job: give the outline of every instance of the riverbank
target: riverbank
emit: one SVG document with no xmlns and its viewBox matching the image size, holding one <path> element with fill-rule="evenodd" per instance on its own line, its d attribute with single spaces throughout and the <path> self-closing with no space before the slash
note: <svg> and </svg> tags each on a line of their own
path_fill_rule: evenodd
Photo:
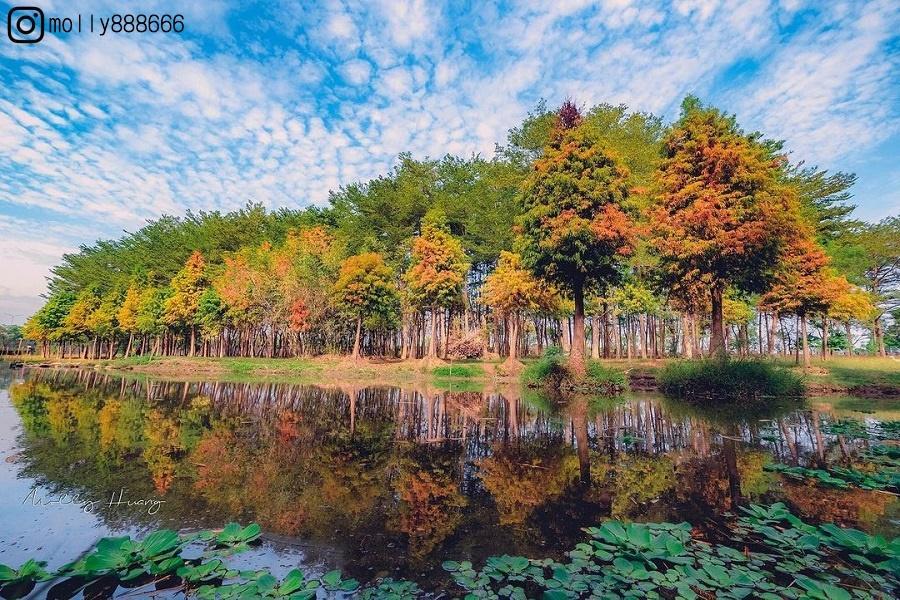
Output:
<svg viewBox="0 0 900 600">
<path fill-rule="evenodd" d="M 307 382 L 340 381 L 391 384 L 431 381 L 439 386 L 444 382 L 475 386 L 495 383 L 512 384 L 520 381 L 518 372 L 505 372 L 502 360 L 448 362 L 444 361 L 366 359 L 355 361 L 345 357 L 325 356 L 291 359 L 269 358 L 133 357 L 108 360 L 44 359 L 33 355 L 20 358 L 28 365 L 49 368 L 86 368 L 110 370 L 162 378 L 183 379 L 209 378 L 241 380 L 248 379 L 274 379 Z M 869 357 L 835 357 L 825 361 L 817 360 L 809 370 L 798 367 L 791 360 L 778 357 L 772 361 L 790 368 L 803 376 L 808 394 L 812 396 L 843 394 L 867 397 L 900 397 L 900 360 L 893 358 Z M 656 373 L 671 359 L 655 360 L 634 360 L 614 359 L 600 361 L 606 368 L 620 371 L 626 375 L 631 389 L 643 391 L 657 390 Z"/>
</svg>

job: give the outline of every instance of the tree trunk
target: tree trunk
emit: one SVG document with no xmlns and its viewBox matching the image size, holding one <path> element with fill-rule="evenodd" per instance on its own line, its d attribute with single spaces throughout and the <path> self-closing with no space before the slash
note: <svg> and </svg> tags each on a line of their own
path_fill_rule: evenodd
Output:
<svg viewBox="0 0 900 600">
<path fill-rule="evenodd" d="M 431 307 L 431 333 L 429 343 L 428 353 L 427 354 L 428 358 L 435 358 L 437 350 L 436 340 L 437 332 L 437 311 L 436 307 Z"/>
<path fill-rule="evenodd" d="M 584 307 L 584 295 L 583 282 L 579 281 L 573 286 L 575 309 L 573 323 L 573 330 L 570 355 L 569 360 L 569 367 L 572 374 L 577 378 L 583 378 L 586 374 L 585 356 Z"/>
<path fill-rule="evenodd" d="M 508 362 L 512 362 L 518 360 L 518 351 L 519 321 L 518 317 L 515 313 L 511 313 L 508 318 L 508 325 L 509 329 L 508 338 L 508 345 L 509 351 L 507 359 Z"/>
<path fill-rule="evenodd" d="M 192 357 L 195 355 L 196 335 L 196 326 L 192 324 L 190 330 L 190 346 L 188 356 Z"/>
<path fill-rule="evenodd" d="M 682 323 L 682 353 L 684 358 L 691 359 L 693 358 L 693 338 L 691 324 L 689 317 L 686 313 L 682 313 L 681 321 Z"/>
<path fill-rule="evenodd" d="M 352 358 L 357 361 L 360 357 L 360 351 L 361 329 L 362 319 L 360 315 L 357 318 L 354 344 L 352 354 Z"/>
<path fill-rule="evenodd" d="M 723 300 L 724 285 L 720 283 L 715 283 L 711 289 L 711 326 L 710 349 L 710 355 L 717 358 L 727 358 L 727 351 L 724 335 Z"/>
<path fill-rule="evenodd" d="M 606 359 L 610 358 L 610 339 L 609 316 L 609 306 L 605 301 L 603 304 L 602 320 L 603 352 L 603 357 Z"/>
<path fill-rule="evenodd" d="M 829 342 L 828 333 L 828 321 L 827 317 L 823 317 L 822 330 L 822 359 L 827 361 L 828 351 L 828 340 Z"/>
<path fill-rule="evenodd" d="M 768 319 L 767 352 L 770 356 L 775 354 L 776 323 L 778 319 L 776 312 L 771 314 L 767 315 Z"/>
<path fill-rule="evenodd" d="M 874 320 L 873 332 L 875 340 L 876 350 L 879 356 L 884 357 L 886 356 L 886 350 L 883 337 L 883 332 L 881 320 L 881 315 Z"/>
<path fill-rule="evenodd" d="M 599 314 L 594 314 L 592 317 L 592 338 L 591 355 L 593 359 L 600 359 L 600 336 L 601 318 Z"/>
<path fill-rule="evenodd" d="M 808 342 L 807 327 L 807 318 L 805 314 L 800 316 L 800 321 L 801 329 L 800 334 L 802 338 L 802 345 L 803 363 L 804 367 L 810 367 L 810 354 Z"/>
<path fill-rule="evenodd" d="M 571 341 L 570 336 L 569 321 L 568 317 L 558 319 L 560 328 L 562 349 L 564 353 L 571 353 Z"/>
<path fill-rule="evenodd" d="M 845 324 L 845 333 L 847 340 L 847 356 L 853 356 L 853 350 L 852 327 L 849 319 Z"/>
<path fill-rule="evenodd" d="M 647 319 L 645 313 L 640 313 L 639 316 L 638 328 L 639 330 L 636 339 L 639 344 L 640 355 L 642 359 L 647 359 Z"/>
</svg>

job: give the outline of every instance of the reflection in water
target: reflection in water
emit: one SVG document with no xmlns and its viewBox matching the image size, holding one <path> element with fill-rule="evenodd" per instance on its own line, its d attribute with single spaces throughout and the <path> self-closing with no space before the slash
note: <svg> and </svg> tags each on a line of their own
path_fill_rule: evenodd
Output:
<svg viewBox="0 0 900 600">
<path fill-rule="evenodd" d="M 217 527 L 229 520 L 258 521 L 268 533 L 300 538 L 341 557 L 336 566 L 363 580 L 388 573 L 417 577 L 449 557 L 480 557 L 505 553 L 545 556 L 560 552 L 582 537 L 579 528 L 606 518 L 706 522 L 744 502 L 785 500 L 806 517 L 890 532 L 897 508 L 894 495 L 860 490 L 840 491 L 787 482 L 763 469 L 771 461 L 810 466 L 846 461 L 868 442 L 826 434 L 825 424 L 834 419 L 825 409 L 750 416 L 707 414 L 648 395 L 621 400 L 574 398 L 556 402 L 513 388 L 491 393 L 364 387 L 320 387 L 269 383 L 163 382 L 121 379 L 96 372 L 31 372 L 25 381 L 11 386 L 11 399 L 22 422 L 21 458 L 15 468 L 53 490 L 101 499 L 122 488 L 135 497 L 165 499 L 158 513 L 97 509 L 111 527 Z"/>
</svg>

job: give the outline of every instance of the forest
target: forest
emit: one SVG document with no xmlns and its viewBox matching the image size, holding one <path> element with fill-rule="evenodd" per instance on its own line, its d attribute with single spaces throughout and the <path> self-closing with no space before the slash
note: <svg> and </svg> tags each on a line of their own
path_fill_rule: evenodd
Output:
<svg viewBox="0 0 900 600">
<path fill-rule="evenodd" d="M 853 218 L 853 174 L 823 170 L 787 153 L 785 143 L 741 128 L 734 116 L 687 96 L 675 122 L 607 103 L 583 108 L 568 100 L 555 110 L 541 102 L 489 157 L 418 159 L 404 153 L 391 173 L 331 191 L 327 205 L 269 211 L 255 201 L 234 212 L 188 212 L 185 216 L 165 215 L 116 240 L 101 240 L 67 256 L 52 270 L 45 305 L 26 322 L 21 334 L 45 357 L 97 359 L 143 355 L 287 357 L 333 354 L 401 359 L 460 359 L 499 356 L 512 363 L 561 346 L 574 373 L 584 372 L 586 359 L 788 354 L 809 365 L 813 354 L 866 352 L 882 355 L 900 346 L 900 215 L 869 224 Z"/>
</svg>

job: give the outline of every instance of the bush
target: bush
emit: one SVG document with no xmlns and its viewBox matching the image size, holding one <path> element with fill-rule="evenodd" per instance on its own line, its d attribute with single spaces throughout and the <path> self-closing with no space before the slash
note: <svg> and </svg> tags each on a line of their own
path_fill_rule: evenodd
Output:
<svg viewBox="0 0 900 600">
<path fill-rule="evenodd" d="M 554 346 L 547 349 L 542 357 L 527 366 L 522 373 L 522 380 L 526 385 L 552 387 L 568 390 L 600 392 L 607 394 L 619 394 L 627 388 L 625 374 L 618 369 L 607 366 L 597 361 L 587 361 L 587 378 L 582 381 L 576 381 L 570 378 L 566 366 L 566 358 L 560 348 Z"/>
<path fill-rule="evenodd" d="M 754 400 L 763 397 L 795 397 L 803 395 L 804 389 L 802 379 L 787 368 L 759 360 L 748 360 L 726 361 L 711 359 L 695 361 L 678 361 L 667 364 L 659 373 L 657 377 L 660 390 L 665 394 L 690 401 L 696 399 Z"/>
<path fill-rule="evenodd" d="M 540 358 L 526 366 L 522 373 L 521 378 L 523 383 L 534 386 L 545 385 L 555 382 L 558 383 L 565 375 L 565 357 L 561 349 L 556 346 L 551 346 L 546 349 L 544 353 Z"/>
</svg>

